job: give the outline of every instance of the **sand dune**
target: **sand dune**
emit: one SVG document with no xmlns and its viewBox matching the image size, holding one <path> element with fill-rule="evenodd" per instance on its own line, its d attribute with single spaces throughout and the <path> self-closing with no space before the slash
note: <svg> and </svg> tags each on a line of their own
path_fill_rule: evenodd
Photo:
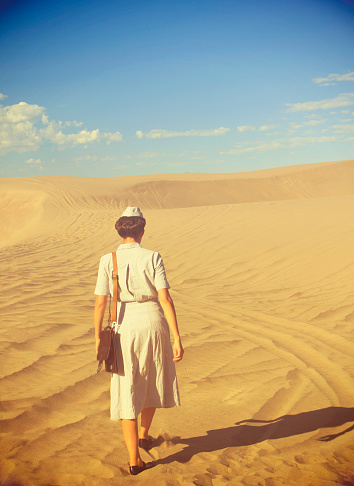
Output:
<svg viewBox="0 0 354 486">
<path fill-rule="evenodd" d="M 101 179 L 54 177 L 7 179 L 0 180 L 1 220 L 1 347 L 0 388 L 1 432 L 0 485 L 100 486 L 125 484 L 179 486 L 261 485 L 354 485 L 353 323 L 354 319 L 354 161 L 290 167 L 240 174 L 184 174 Z M 151 433 L 159 440 L 151 453 L 159 466 L 136 477 L 128 476 L 127 456 L 120 426 L 109 421 L 109 374 L 96 375 L 92 325 L 93 293 L 99 257 L 119 246 L 113 224 L 126 204 L 141 206 L 148 221 L 143 246 L 157 250 L 163 255 L 177 310 L 186 353 L 178 368 L 182 408 L 158 411 Z"/>
</svg>

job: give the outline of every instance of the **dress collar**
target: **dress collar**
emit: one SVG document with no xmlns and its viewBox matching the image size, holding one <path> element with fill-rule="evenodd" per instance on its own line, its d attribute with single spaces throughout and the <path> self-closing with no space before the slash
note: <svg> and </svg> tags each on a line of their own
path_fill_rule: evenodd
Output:
<svg viewBox="0 0 354 486">
<path fill-rule="evenodd" d="M 137 242 L 133 242 L 135 243 L 130 243 L 122 244 L 118 247 L 117 251 L 120 250 L 135 248 L 141 247 L 141 245 Z"/>
</svg>

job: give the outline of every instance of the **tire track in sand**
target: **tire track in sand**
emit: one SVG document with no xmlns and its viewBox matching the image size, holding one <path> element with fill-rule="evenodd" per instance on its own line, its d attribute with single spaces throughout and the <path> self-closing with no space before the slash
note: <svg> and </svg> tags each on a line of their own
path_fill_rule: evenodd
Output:
<svg viewBox="0 0 354 486">
<path fill-rule="evenodd" d="M 291 326 L 299 326 L 298 322 L 289 322 L 283 319 L 275 318 L 251 311 L 240 309 L 234 309 L 230 306 L 220 304 L 217 311 L 209 306 L 207 301 L 199 302 L 198 307 L 203 308 L 204 312 L 199 314 L 201 318 L 205 317 L 213 318 L 219 322 L 218 328 L 229 330 L 233 329 L 236 335 L 248 340 L 282 358 L 291 364 L 311 381 L 329 401 L 334 406 L 353 406 L 353 377 L 338 364 L 326 357 L 341 352 L 331 344 L 326 344 L 315 336 L 307 334 L 305 338 Z M 339 337 L 328 333 L 334 341 Z M 286 323 L 286 328 L 282 327 L 280 331 L 280 324 Z M 307 330 L 309 325 L 302 323 Z M 348 343 L 344 342 L 346 348 Z"/>
</svg>

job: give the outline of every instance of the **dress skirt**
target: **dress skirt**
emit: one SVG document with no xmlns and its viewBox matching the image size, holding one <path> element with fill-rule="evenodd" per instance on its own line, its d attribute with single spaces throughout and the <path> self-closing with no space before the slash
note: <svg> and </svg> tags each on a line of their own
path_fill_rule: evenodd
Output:
<svg viewBox="0 0 354 486">
<path fill-rule="evenodd" d="M 159 302 L 150 300 L 151 301 L 122 303 L 118 304 L 118 322 L 120 326 L 116 337 L 118 360 L 118 374 L 112 374 L 111 381 L 111 419 L 117 421 L 121 419 L 135 419 L 143 409 L 148 407 L 167 408 L 180 405 L 177 381 L 168 325 Z"/>
</svg>

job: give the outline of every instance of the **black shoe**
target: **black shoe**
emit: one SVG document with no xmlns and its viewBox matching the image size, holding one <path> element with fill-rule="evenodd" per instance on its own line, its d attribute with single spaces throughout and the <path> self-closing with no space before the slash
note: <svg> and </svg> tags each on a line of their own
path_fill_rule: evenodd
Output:
<svg viewBox="0 0 354 486">
<path fill-rule="evenodd" d="M 130 474 L 132 475 L 136 475 L 142 472 L 147 469 L 153 468 L 155 465 L 155 463 L 154 462 L 150 462 L 146 463 L 144 461 L 142 466 L 135 465 L 137 466 L 129 466 Z"/>
<path fill-rule="evenodd" d="M 154 442 L 153 438 L 149 437 L 149 439 L 139 439 L 139 447 L 143 449 L 148 452 L 149 450 L 153 448 L 153 442 Z"/>
</svg>

